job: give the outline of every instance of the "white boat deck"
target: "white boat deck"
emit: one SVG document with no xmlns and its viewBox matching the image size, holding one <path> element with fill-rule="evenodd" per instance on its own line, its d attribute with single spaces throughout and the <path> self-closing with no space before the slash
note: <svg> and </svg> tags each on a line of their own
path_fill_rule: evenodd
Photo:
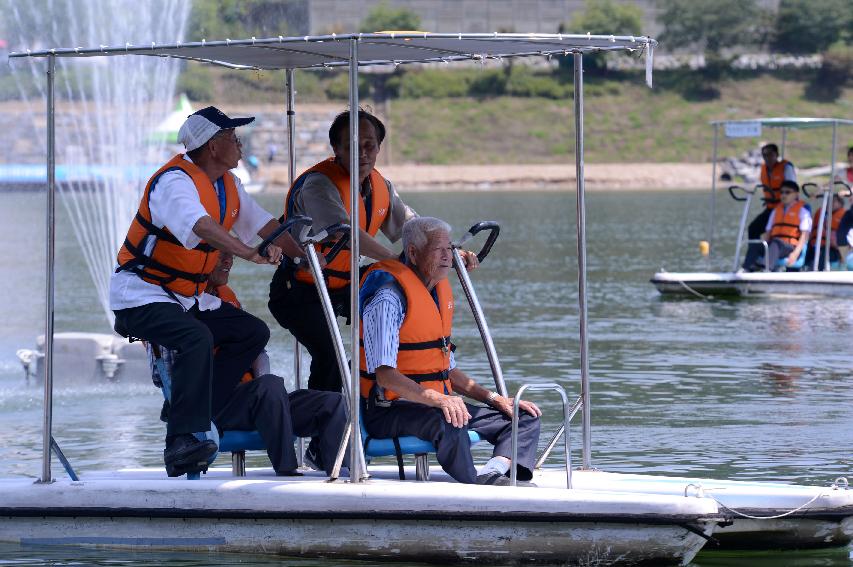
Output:
<svg viewBox="0 0 853 567">
<path fill-rule="evenodd" d="M 655 274 L 651 281 L 662 294 L 697 295 L 801 295 L 853 297 L 853 271 L 755 272 L 670 272 L 662 271 Z"/>
</svg>

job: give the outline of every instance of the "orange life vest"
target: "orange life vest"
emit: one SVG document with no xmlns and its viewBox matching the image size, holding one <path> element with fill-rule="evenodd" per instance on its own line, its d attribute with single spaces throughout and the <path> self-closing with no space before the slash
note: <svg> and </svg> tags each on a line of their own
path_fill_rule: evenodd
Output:
<svg viewBox="0 0 853 567">
<path fill-rule="evenodd" d="M 388 215 L 390 207 L 390 191 L 384 178 L 375 168 L 369 176 L 371 191 L 369 196 L 370 206 L 366 208 L 364 196 L 359 201 L 359 227 L 374 237 Z M 286 219 L 293 214 L 296 194 L 301 189 L 306 177 L 312 173 L 321 173 L 329 178 L 337 189 L 346 211 L 351 215 L 350 186 L 349 172 L 340 165 L 331 157 L 311 167 L 296 179 L 285 200 L 284 218 Z M 350 261 L 351 255 L 348 250 L 342 250 L 324 270 L 328 280 L 327 285 L 330 290 L 342 289 L 350 284 Z M 297 270 L 295 274 L 296 279 L 304 283 L 314 284 L 313 278 L 309 270 Z M 323 254 L 333 246 L 334 242 L 324 243 L 314 246 L 319 254 Z M 315 227 L 316 232 L 327 227 Z"/>
<path fill-rule="evenodd" d="M 216 190 L 207 175 L 196 165 L 185 160 L 181 153 L 170 160 L 151 177 L 142 196 L 138 210 L 118 255 L 118 267 L 116 271 L 131 270 L 147 282 L 160 285 L 171 291 L 188 297 L 200 294 L 205 290 L 208 277 L 216 265 L 219 255 L 217 250 L 203 241 L 193 249 L 186 249 L 167 228 L 156 227 L 152 222 L 149 201 L 150 195 L 161 175 L 172 170 L 181 170 L 190 177 L 198 193 L 200 201 L 209 215 L 227 231 L 233 226 L 240 209 L 237 187 L 232 174 L 226 173 L 223 177 L 226 196 L 226 210 L 222 216 Z M 156 239 L 150 254 L 144 253 L 150 236 Z"/>
<path fill-rule="evenodd" d="M 774 223 L 771 229 L 770 236 L 771 239 L 779 239 L 788 244 L 794 246 L 797 244 L 801 235 L 799 216 L 800 211 L 805 204 L 801 201 L 795 201 L 788 209 L 786 213 L 784 210 L 784 205 L 780 203 L 776 207 L 774 213 Z"/>
<path fill-rule="evenodd" d="M 411 268 L 396 260 L 386 260 L 372 264 L 361 280 L 362 286 L 369 274 L 380 271 L 390 274 L 402 288 L 406 299 L 406 313 L 400 329 L 396 369 L 425 388 L 448 394 L 452 393 L 452 386 L 449 378 L 453 303 L 453 293 L 446 277 L 435 286 L 438 305 L 429 291 Z M 363 348 L 360 355 L 360 389 L 362 398 L 368 398 L 376 384 L 376 374 L 368 372 Z M 399 398 L 399 394 L 391 390 L 384 389 L 384 398 L 389 401 Z"/>
<path fill-rule="evenodd" d="M 208 291 L 213 295 L 223 301 L 231 304 L 238 309 L 243 309 L 234 291 L 227 285 L 222 285 Z"/>
<path fill-rule="evenodd" d="M 846 211 L 843 207 L 841 207 L 832 213 L 830 227 L 831 232 L 837 232 L 840 222 Z M 818 237 L 817 232 L 817 228 L 819 224 L 820 210 L 815 212 L 813 219 L 813 229 L 810 236 L 810 243 L 814 244 Z M 825 224 L 822 233 L 825 233 L 826 229 Z M 823 235 L 821 233 L 820 238 L 821 244 Z"/>
<path fill-rule="evenodd" d="M 761 163 L 761 184 L 764 185 L 764 198 L 766 208 L 771 209 L 775 208 L 781 202 L 780 197 L 780 188 L 785 179 L 784 172 L 785 168 L 790 162 L 784 159 L 776 162 L 768 175 L 766 163 Z"/>
</svg>

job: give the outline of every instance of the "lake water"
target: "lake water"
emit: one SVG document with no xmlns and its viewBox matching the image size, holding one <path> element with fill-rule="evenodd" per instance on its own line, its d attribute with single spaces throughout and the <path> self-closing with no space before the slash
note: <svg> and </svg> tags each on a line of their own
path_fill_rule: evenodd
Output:
<svg viewBox="0 0 853 567">
<path fill-rule="evenodd" d="M 706 269 L 696 243 L 707 236 L 707 194 L 688 192 L 608 192 L 588 194 L 590 348 L 593 466 L 610 471 L 808 483 L 827 487 L 838 476 L 851 476 L 851 434 L 853 430 L 853 353 L 848 338 L 853 324 L 850 300 L 807 298 L 729 300 L 663 299 L 647 281 L 655 270 Z M 573 193 L 417 193 L 405 197 L 420 213 L 444 217 L 460 232 L 478 220 L 499 220 L 503 231 L 491 255 L 472 277 L 491 327 L 511 392 L 523 382 L 560 381 L 574 398 L 578 393 L 577 283 Z M 14 350 L 31 346 L 43 330 L 44 250 L 44 193 L 0 192 L 0 291 L 5 298 L 0 309 L 0 475 L 40 475 L 42 390 L 26 384 Z M 151 384 L 64 385 L 60 367 L 54 401 L 54 434 L 78 472 L 135 465 L 161 466 L 164 425 L 157 420 L 162 395 Z M 58 231 L 56 331 L 109 331 L 61 205 Z M 27 548 L 0 545 L 0 564 L 40 565 L 101 564 L 143 565 L 278 564 L 276 559 L 200 554 L 149 554 Z M 231 280 L 245 308 L 265 319 L 273 330 L 269 348 L 274 370 L 291 382 L 292 338 L 275 324 L 265 307 L 271 269 L 236 261 Z M 700 554 L 693 565 L 853 565 L 849 549 L 778 554 Z M 460 367 L 489 382 L 489 368 L 472 317 L 460 309 L 455 326 Z M 728 199 L 719 198 L 719 232 L 730 241 L 740 212 Z M 543 442 L 557 426 L 558 402 L 543 397 L 539 403 L 546 411 Z M 715 267 L 729 267 L 733 245 L 722 244 Z M 258 200 L 272 212 L 280 211 L 281 196 L 263 196 Z M 319 561 L 286 560 L 287 565 L 327 566 Z M 249 465 L 264 466 L 263 455 L 250 457 Z M 572 446 L 581 447 L 578 425 Z M 53 474 L 64 474 L 56 463 Z"/>
</svg>

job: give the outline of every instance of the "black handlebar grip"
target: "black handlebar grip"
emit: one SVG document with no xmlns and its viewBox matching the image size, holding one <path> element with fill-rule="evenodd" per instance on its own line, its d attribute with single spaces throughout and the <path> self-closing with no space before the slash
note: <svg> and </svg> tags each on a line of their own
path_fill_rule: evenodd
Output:
<svg viewBox="0 0 853 567">
<path fill-rule="evenodd" d="M 268 237 L 264 238 L 258 247 L 258 254 L 263 257 L 267 257 L 268 249 L 271 243 L 277 239 L 282 234 L 291 227 L 297 225 L 311 225 L 313 221 L 310 217 L 303 215 L 295 215 L 288 219 L 273 231 Z"/>
<path fill-rule="evenodd" d="M 500 231 L 500 225 L 495 221 L 481 221 L 471 227 L 468 231 L 472 237 L 484 230 L 489 230 L 490 233 L 483 247 L 477 255 L 478 261 L 481 262 L 486 258 L 499 235 Z"/>
<path fill-rule="evenodd" d="M 337 223 L 326 228 L 325 231 L 330 236 L 336 233 L 342 233 L 340 237 L 324 257 L 327 264 L 331 263 L 335 258 L 350 242 L 350 225 L 343 223 Z"/>
<path fill-rule="evenodd" d="M 736 185 L 733 185 L 728 187 L 728 191 L 730 195 L 734 200 L 739 201 L 745 201 L 748 199 L 745 197 L 739 197 L 735 195 L 734 190 L 738 189 L 742 190 L 746 193 L 746 189 L 740 186 Z"/>
</svg>

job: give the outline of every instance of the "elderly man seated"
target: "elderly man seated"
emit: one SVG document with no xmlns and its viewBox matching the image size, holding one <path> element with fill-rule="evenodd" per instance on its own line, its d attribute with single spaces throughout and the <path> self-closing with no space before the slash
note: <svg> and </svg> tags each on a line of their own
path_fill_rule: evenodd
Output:
<svg viewBox="0 0 853 567">
<path fill-rule="evenodd" d="M 257 430 L 264 442 L 273 468 L 278 476 L 299 476 L 293 442 L 293 436 L 313 438 L 306 452 L 306 463 L 316 469 L 331 473 L 340 442 L 347 426 L 347 413 L 343 395 L 336 393 L 301 389 L 288 393 L 281 377 L 269 373 L 269 363 L 266 352 L 262 352 L 251 368 L 247 370 L 238 384 L 214 382 L 212 394 L 214 422 L 220 432 L 231 430 L 240 431 Z M 232 289 L 227 284 L 234 255 L 221 251 L 216 266 L 209 276 L 206 294 L 215 297 L 207 301 L 224 301 L 239 309 L 241 305 Z M 162 381 L 154 362 L 152 345 L 148 344 L 154 383 L 162 387 Z M 159 349 L 168 369 L 175 354 L 164 349 Z M 164 405 L 164 415 L 168 415 L 168 406 Z"/>
<path fill-rule="evenodd" d="M 456 366 L 450 339 L 454 302 L 447 276 L 452 263 L 449 224 L 436 218 L 421 217 L 408 220 L 403 228 L 403 261 L 387 260 L 373 264 L 363 277 L 360 298 L 361 327 L 364 346 L 361 363 L 361 387 L 365 430 L 374 439 L 413 436 L 432 442 L 437 451 L 437 460 L 444 470 L 458 482 L 473 484 L 508 485 L 510 468 L 512 399 L 503 397 L 480 386 Z M 531 479 L 539 435 L 541 410 L 534 404 L 522 400 L 520 407 L 517 478 L 523 482 Z M 468 430 L 474 431 L 494 446 L 493 456 L 478 472 L 473 465 Z M 487 405 L 468 404 L 457 393 Z"/>
</svg>

